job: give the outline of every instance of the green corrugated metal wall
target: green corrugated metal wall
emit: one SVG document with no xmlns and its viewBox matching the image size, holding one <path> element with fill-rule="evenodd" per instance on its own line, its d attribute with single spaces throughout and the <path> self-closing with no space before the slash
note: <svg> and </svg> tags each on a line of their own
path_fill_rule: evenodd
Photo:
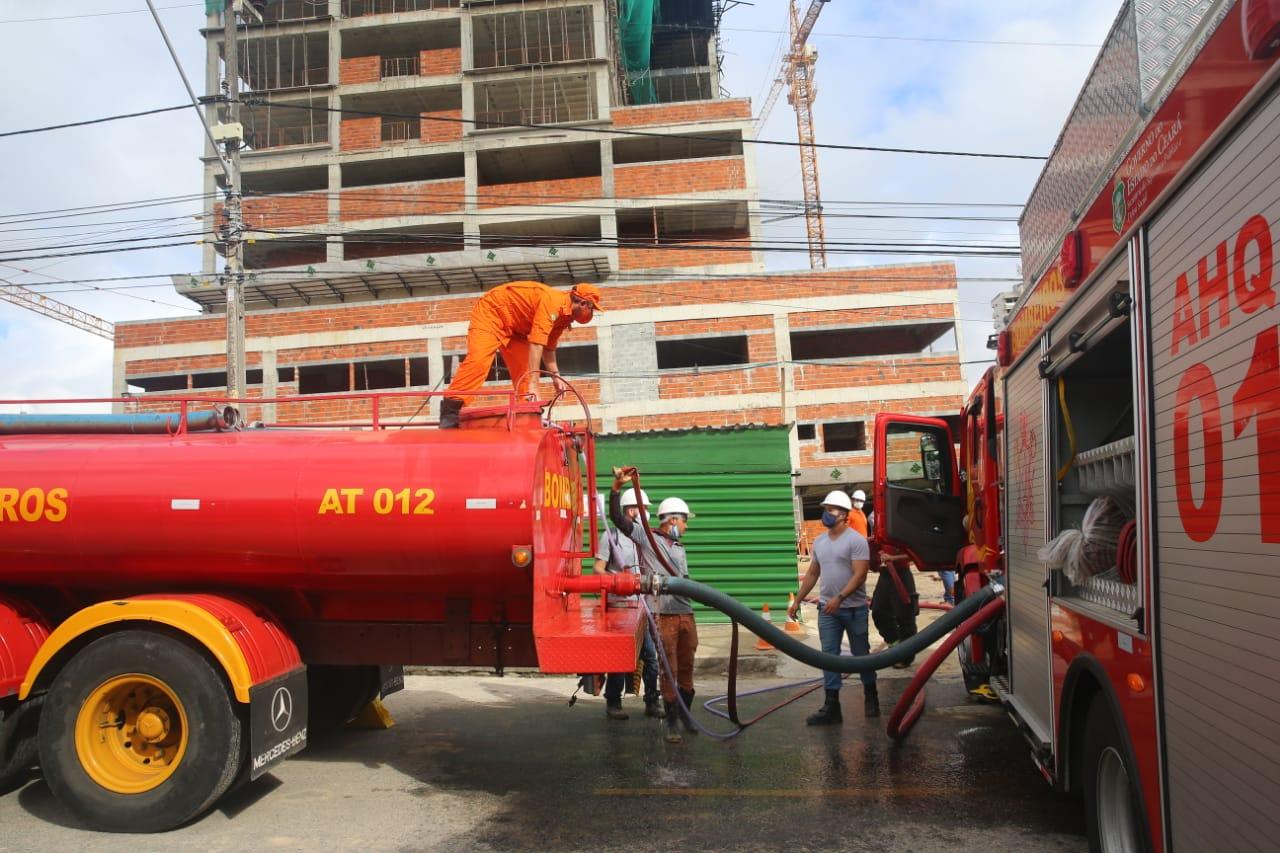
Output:
<svg viewBox="0 0 1280 853">
<path fill-rule="evenodd" d="M 685 539 L 692 578 L 711 584 L 756 609 L 768 602 L 776 620 L 782 620 L 789 596 L 797 587 L 796 548 L 787 428 L 751 428 L 602 436 L 597 441 L 598 488 L 607 495 L 613 465 L 636 465 L 655 512 L 661 500 L 672 495 L 685 499 L 695 514 Z M 721 613 L 695 605 L 699 622 L 727 622 Z"/>
</svg>

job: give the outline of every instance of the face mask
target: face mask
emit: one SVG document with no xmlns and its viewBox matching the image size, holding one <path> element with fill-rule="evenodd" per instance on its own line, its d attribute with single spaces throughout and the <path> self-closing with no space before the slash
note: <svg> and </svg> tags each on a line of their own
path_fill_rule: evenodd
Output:
<svg viewBox="0 0 1280 853">
<path fill-rule="evenodd" d="M 822 515 L 822 523 L 827 528 L 833 528 L 839 524 L 842 520 L 840 517 L 828 511 L 824 511 Z"/>
<path fill-rule="evenodd" d="M 678 541 L 681 537 L 681 532 L 679 527 L 673 524 L 667 529 L 667 537 L 674 541 Z"/>
</svg>

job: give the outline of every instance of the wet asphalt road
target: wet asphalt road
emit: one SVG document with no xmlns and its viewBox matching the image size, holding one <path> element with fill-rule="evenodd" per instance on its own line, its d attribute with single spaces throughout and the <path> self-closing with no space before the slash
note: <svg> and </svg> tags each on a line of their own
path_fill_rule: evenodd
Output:
<svg viewBox="0 0 1280 853">
<path fill-rule="evenodd" d="M 906 741 L 895 746 L 882 728 L 862 719 L 860 687 L 845 687 L 845 725 L 826 729 L 806 728 L 802 720 L 820 701 L 818 693 L 790 706 L 727 744 L 701 736 L 676 747 L 664 743 L 658 722 L 637 716 L 622 724 L 605 720 L 602 701 L 591 697 L 566 707 L 573 681 L 557 678 L 446 676 L 410 676 L 407 690 L 386 700 L 398 726 L 386 732 L 347 732 L 311 748 L 251 785 L 234 793 L 205 818 L 165 836 L 111 836 L 80 830 L 38 778 L 0 799 L 0 850 L 304 849 L 575 850 L 964 850 L 1081 851 L 1086 849 L 1079 804 L 1053 793 L 1033 767 L 1021 738 L 998 708 L 970 704 L 955 678 L 930 684 L 927 714 Z M 885 716 L 907 680 L 899 672 L 881 682 Z M 708 680 L 699 692 L 718 692 L 723 682 Z"/>
</svg>

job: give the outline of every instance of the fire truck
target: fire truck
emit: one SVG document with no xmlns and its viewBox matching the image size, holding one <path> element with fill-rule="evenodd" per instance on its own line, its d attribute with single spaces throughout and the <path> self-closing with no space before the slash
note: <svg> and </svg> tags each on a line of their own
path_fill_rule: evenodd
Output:
<svg viewBox="0 0 1280 853">
<path fill-rule="evenodd" d="M 958 568 L 963 596 L 998 578 L 1004 586 L 1005 615 L 960 649 L 967 681 L 988 680 L 1023 735 L 1044 778 L 1064 791 L 1081 793 L 1093 850 L 1274 849 L 1280 830 L 1280 748 L 1274 735 L 1280 714 L 1280 349 L 1276 239 L 1280 236 L 1280 4 L 1272 0 L 1124 4 L 1020 220 L 1024 288 L 997 343 L 997 365 L 983 377 L 960 414 L 958 437 L 939 419 L 883 414 L 876 421 L 875 499 L 884 541 L 909 552 L 921 569 Z"/>
</svg>

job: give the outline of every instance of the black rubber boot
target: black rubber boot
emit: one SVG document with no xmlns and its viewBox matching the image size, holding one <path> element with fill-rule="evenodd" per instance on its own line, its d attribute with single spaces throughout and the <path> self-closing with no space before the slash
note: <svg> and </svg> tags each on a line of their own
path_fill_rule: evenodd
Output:
<svg viewBox="0 0 1280 853">
<path fill-rule="evenodd" d="M 821 708 L 806 719 L 806 723 L 811 726 L 842 724 L 842 715 L 839 697 L 839 690 L 827 690 L 826 692 L 826 699 L 824 704 Z"/>
<path fill-rule="evenodd" d="M 624 721 L 629 719 L 629 715 L 622 709 L 620 700 L 615 703 L 606 701 L 606 711 L 607 717 L 611 720 Z"/>
<path fill-rule="evenodd" d="M 691 690 L 687 691 L 680 690 L 679 692 L 684 704 L 688 710 L 682 717 L 682 722 L 686 732 L 690 734 L 696 735 L 698 731 L 694 724 L 691 716 L 693 699 L 695 695 L 695 691 Z"/>
<path fill-rule="evenodd" d="M 644 716 L 651 718 L 663 718 L 663 712 L 660 706 L 660 702 L 657 698 L 645 701 L 645 707 Z"/>
<path fill-rule="evenodd" d="M 864 686 L 864 716 L 867 718 L 876 718 L 880 716 L 880 710 L 877 686 L 873 684 Z"/>
<path fill-rule="evenodd" d="M 441 402 L 439 426 L 440 429 L 455 429 L 459 427 L 459 416 L 464 404 L 462 400 L 454 398 L 444 397 Z"/>
<path fill-rule="evenodd" d="M 665 722 L 667 729 L 665 737 L 667 743 L 677 744 L 682 742 L 682 738 L 679 732 L 679 724 L 678 720 L 680 711 L 678 703 L 674 702 L 664 702 L 665 708 Z"/>
</svg>

